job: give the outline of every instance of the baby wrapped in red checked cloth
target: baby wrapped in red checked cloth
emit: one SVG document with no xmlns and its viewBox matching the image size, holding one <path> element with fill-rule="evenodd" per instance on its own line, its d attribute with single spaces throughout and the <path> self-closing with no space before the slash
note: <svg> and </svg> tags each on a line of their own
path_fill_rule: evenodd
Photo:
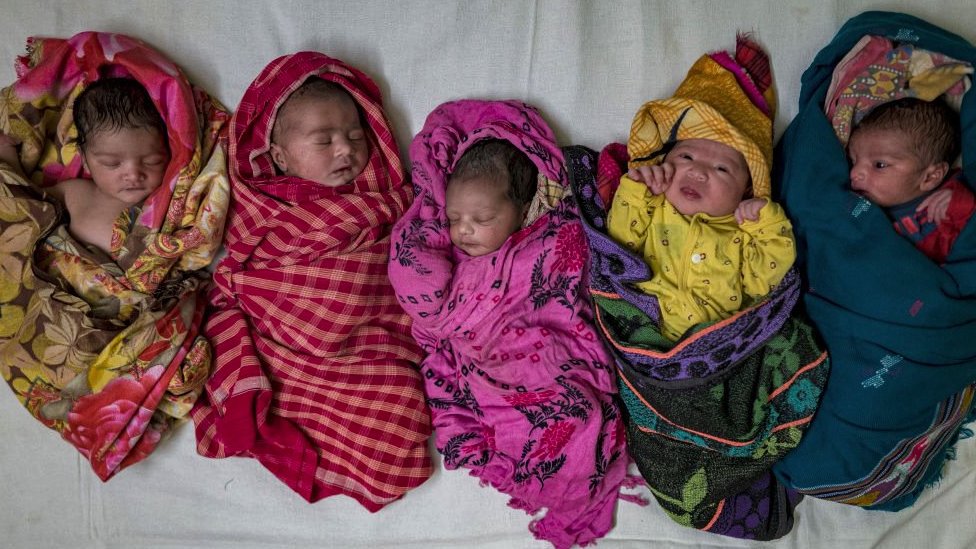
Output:
<svg viewBox="0 0 976 549">
<path fill-rule="evenodd" d="M 431 427 L 417 366 L 422 354 L 410 335 L 410 323 L 397 302 L 387 277 L 390 230 L 412 199 L 376 85 L 363 73 L 337 60 L 315 52 L 301 52 L 273 60 L 248 88 L 231 123 L 230 150 L 232 198 L 225 257 L 217 266 L 206 333 L 216 347 L 215 371 L 192 415 L 197 425 L 198 451 L 208 457 L 252 456 L 308 501 L 314 501 L 336 494 L 348 495 L 373 512 L 427 480 L 432 470 L 426 443 Z"/>
</svg>

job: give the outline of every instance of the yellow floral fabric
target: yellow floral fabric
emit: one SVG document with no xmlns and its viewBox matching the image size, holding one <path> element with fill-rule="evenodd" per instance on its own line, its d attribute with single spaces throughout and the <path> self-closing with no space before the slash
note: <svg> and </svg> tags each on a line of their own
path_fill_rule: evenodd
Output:
<svg viewBox="0 0 976 549">
<path fill-rule="evenodd" d="M 187 416 L 210 373 L 212 345 L 200 335 L 209 273 L 202 270 L 211 263 L 220 247 L 229 203 L 229 182 L 226 172 L 226 126 L 230 115 L 204 92 L 191 86 L 179 68 L 141 42 L 122 35 L 88 32 L 66 39 L 29 40 L 29 54 L 18 60 L 18 80 L 0 91 L 0 131 L 23 142 L 18 151 L 21 171 L 0 161 L 0 373 L 29 412 L 43 424 L 55 430 L 88 459 L 95 473 L 103 480 L 149 455 L 172 426 Z M 165 121 L 171 157 L 162 185 L 138 207 L 121 214 L 115 223 L 110 253 L 79 243 L 69 234 L 65 208 L 42 189 L 59 181 L 84 177 L 71 106 L 75 98 L 91 81 L 107 75 L 129 76 L 143 84 Z"/>
</svg>

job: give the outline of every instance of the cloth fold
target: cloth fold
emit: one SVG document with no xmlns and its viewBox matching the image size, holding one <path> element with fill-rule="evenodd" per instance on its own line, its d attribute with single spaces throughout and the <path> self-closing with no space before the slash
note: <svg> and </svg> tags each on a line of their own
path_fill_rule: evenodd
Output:
<svg viewBox="0 0 976 549">
<path fill-rule="evenodd" d="M 616 392 L 609 357 L 593 327 L 592 310 L 585 296 L 587 251 L 575 207 L 568 194 L 566 165 L 550 129 L 535 109 L 518 101 L 462 101 L 442 104 L 432 112 L 410 146 L 417 200 L 395 227 L 390 275 L 401 303 L 414 320 L 414 335 L 429 354 L 421 365 L 435 426 L 436 445 L 448 469 L 462 468 L 511 497 L 509 505 L 532 514 L 546 512 L 529 526 L 535 536 L 561 548 L 593 542 L 609 531 L 620 487 L 627 483 L 623 423 L 613 397 Z M 488 137 L 506 140 L 526 154 L 540 171 L 539 190 L 530 211 L 537 213 L 496 252 L 471 258 L 453 248 L 445 208 L 446 183 L 456 161 L 473 144 Z"/>
<path fill-rule="evenodd" d="M 833 72 L 825 103 L 826 114 L 841 142 L 846 144 L 853 128 L 874 107 L 885 102 L 910 97 L 931 101 L 941 96 L 958 110 L 963 96 L 971 86 L 972 65 L 935 52 L 930 52 L 911 43 L 897 43 L 883 36 L 865 35 L 838 64 Z"/>
<path fill-rule="evenodd" d="M 941 267 L 914 248 L 913 244 L 895 231 L 883 210 L 850 191 L 848 162 L 842 142 L 824 111 L 827 99 L 832 80 L 843 59 L 869 35 L 892 41 L 898 52 L 905 44 L 971 65 L 976 61 L 976 49 L 962 38 L 916 18 L 899 13 L 867 12 L 848 21 L 803 74 L 799 112 L 782 138 L 776 166 L 777 178 L 782 181 L 782 199 L 792 218 L 798 241 L 798 261 L 809 288 L 803 299 L 810 316 L 829 349 L 834 364 L 820 410 L 799 447 L 776 466 L 776 473 L 785 484 L 808 495 L 875 509 L 896 510 L 912 505 L 925 487 L 938 479 L 972 407 L 976 369 L 976 340 L 972 337 L 976 319 L 976 229 L 971 222 L 959 235 L 946 261 Z M 976 110 L 971 92 L 962 99 L 961 121 L 963 160 L 962 171 L 970 188 L 976 172 L 970 152 L 976 141 Z"/>
<path fill-rule="evenodd" d="M 22 142 L 18 155 L 25 175 L 6 165 L 0 171 L 0 371 L 19 399 L 38 420 L 56 430 L 88 459 L 102 481 L 152 452 L 165 432 L 188 413 L 209 373 L 212 350 L 208 341 L 199 335 L 208 275 L 199 271 L 212 261 L 221 241 L 228 204 L 228 183 L 225 170 L 227 112 L 203 91 L 192 86 L 178 67 L 141 41 L 119 34 L 85 32 L 68 39 L 29 38 L 28 54 L 17 60 L 18 81 L 0 92 L 0 130 Z M 116 222 L 110 254 L 78 242 L 67 232 L 65 208 L 41 190 L 57 182 L 86 176 L 77 147 L 71 105 L 79 93 L 90 83 L 104 77 L 132 77 L 144 85 L 166 125 L 171 158 L 162 185 L 132 212 L 124 212 Z"/>
<path fill-rule="evenodd" d="M 422 354 L 410 335 L 409 319 L 397 303 L 387 276 L 390 230 L 412 199 L 376 84 L 357 69 L 317 52 L 300 52 L 273 60 L 248 88 L 231 123 L 230 162 L 234 194 L 226 242 L 227 256 L 217 265 L 206 333 L 215 343 L 216 363 L 206 392 L 193 411 L 200 454 L 210 457 L 252 456 L 309 502 L 337 494 L 347 495 L 374 512 L 428 479 L 432 469 L 426 443 L 430 433 L 430 421 L 417 366 Z M 275 115 L 291 93 L 313 75 L 337 83 L 353 97 L 363 116 L 370 152 L 365 170 L 351 183 L 330 188 L 304 179 L 277 174 L 269 150 Z"/>
</svg>

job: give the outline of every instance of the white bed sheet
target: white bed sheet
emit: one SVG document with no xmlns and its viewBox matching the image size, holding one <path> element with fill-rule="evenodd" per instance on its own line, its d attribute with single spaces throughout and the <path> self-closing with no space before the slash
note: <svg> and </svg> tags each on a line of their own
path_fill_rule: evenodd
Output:
<svg viewBox="0 0 976 549">
<path fill-rule="evenodd" d="M 802 71 L 848 18 L 868 9 L 906 11 L 976 41 L 976 13 L 969 0 L 805 2 L 797 1 L 572 2 L 398 1 L 217 1 L 3 0 L 0 10 L 0 85 L 13 81 L 12 61 L 29 35 L 66 37 L 84 30 L 124 32 L 144 39 L 181 65 L 195 81 L 233 109 L 251 80 L 273 57 L 303 49 L 319 50 L 358 66 L 381 84 L 402 151 L 432 108 L 446 100 L 468 97 L 524 99 L 540 108 L 563 144 L 583 144 L 597 149 L 611 140 L 624 140 L 634 111 L 646 100 L 670 95 L 694 60 L 708 50 L 733 48 L 736 31 L 751 31 L 771 54 L 780 104 L 775 126 L 780 134 L 795 113 Z M 506 507 L 506 498 L 461 472 L 439 469 L 428 482 L 374 515 L 347 498 L 332 498 L 310 505 L 250 459 L 209 460 L 196 455 L 192 424 L 184 425 L 151 456 L 103 485 L 76 451 L 30 417 L 8 390 L 0 388 L 0 547 L 354 547 L 481 548 L 548 547 L 527 533 L 528 515 Z M 600 548 L 656 547 L 922 547 L 926 549 L 976 547 L 976 443 L 966 439 L 937 489 L 927 491 L 914 507 L 896 514 L 873 512 L 807 498 L 798 508 L 795 530 L 779 542 L 751 543 L 697 532 L 676 525 L 654 504 L 644 508 L 621 502 L 616 524 Z"/>
</svg>

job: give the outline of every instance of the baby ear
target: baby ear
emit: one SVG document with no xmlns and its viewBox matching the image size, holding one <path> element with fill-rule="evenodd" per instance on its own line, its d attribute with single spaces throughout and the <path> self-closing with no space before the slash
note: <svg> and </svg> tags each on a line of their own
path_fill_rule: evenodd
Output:
<svg viewBox="0 0 976 549">
<path fill-rule="evenodd" d="M 287 173 L 287 162 L 286 155 L 282 147 L 275 143 L 271 143 L 270 148 L 270 152 L 273 162 L 281 173 Z"/>
<path fill-rule="evenodd" d="M 943 181 L 949 170 L 949 163 L 944 161 L 942 162 L 934 163 L 927 167 L 923 175 L 923 179 L 919 189 L 926 192 L 936 188 Z"/>
</svg>

